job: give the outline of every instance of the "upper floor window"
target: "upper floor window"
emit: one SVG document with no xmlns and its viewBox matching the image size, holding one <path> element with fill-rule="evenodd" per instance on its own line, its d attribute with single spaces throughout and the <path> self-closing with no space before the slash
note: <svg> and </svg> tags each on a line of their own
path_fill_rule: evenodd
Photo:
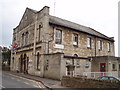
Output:
<svg viewBox="0 0 120 90">
<path fill-rule="evenodd" d="M 101 50 L 102 50 L 102 40 L 99 40 L 98 43 L 98 49 Z"/>
<path fill-rule="evenodd" d="M 61 44 L 62 42 L 62 31 L 60 30 L 56 30 L 55 33 L 55 43 Z"/>
<path fill-rule="evenodd" d="M 108 52 L 112 51 L 110 49 L 110 43 L 108 41 L 107 46 Z"/>
<path fill-rule="evenodd" d="M 25 45 L 29 44 L 28 43 L 28 32 L 26 32 L 25 37 Z"/>
<path fill-rule="evenodd" d="M 78 34 L 74 34 L 73 41 L 73 45 L 78 45 Z"/>
<path fill-rule="evenodd" d="M 22 35 L 22 46 L 24 46 L 24 32 Z"/>
<path fill-rule="evenodd" d="M 91 48 L 91 38 L 87 38 L 87 48 Z"/>
<path fill-rule="evenodd" d="M 43 28 L 42 24 L 42 22 L 39 26 L 38 31 L 38 41 L 40 41 L 41 37 L 40 39 L 41 31 L 42 26 Z"/>
</svg>

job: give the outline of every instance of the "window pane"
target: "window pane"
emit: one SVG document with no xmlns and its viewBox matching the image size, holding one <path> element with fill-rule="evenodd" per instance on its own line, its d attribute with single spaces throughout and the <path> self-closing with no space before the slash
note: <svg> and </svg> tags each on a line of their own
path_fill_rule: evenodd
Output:
<svg viewBox="0 0 120 90">
<path fill-rule="evenodd" d="M 55 42 L 60 44 L 62 41 L 62 31 L 60 30 L 56 30 L 55 38 Z"/>
<path fill-rule="evenodd" d="M 91 38 L 87 38 L 87 47 L 90 48 L 91 46 Z"/>
<path fill-rule="evenodd" d="M 117 66 L 116 65 L 118 64 L 114 63 L 112 65 L 112 69 L 115 70 L 117 70 Z"/>
<path fill-rule="evenodd" d="M 109 52 L 110 50 L 110 43 L 107 43 L 107 46 Z"/>
<path fill-rule="evenodd" d="M 73 45 L 78 45 L 78 34 L 74 34 L 73 41 Z"/>
</svg>

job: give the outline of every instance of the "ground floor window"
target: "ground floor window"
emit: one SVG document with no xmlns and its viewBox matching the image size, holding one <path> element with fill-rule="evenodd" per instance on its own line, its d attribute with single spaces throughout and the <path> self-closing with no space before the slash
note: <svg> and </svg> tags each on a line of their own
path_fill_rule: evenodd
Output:
<svg viewBox="0 0 120 90">
<path fill-rule="evenodd" d="M 114 62 L 112 65 L 112 69 L 113 71 L 117 71 L 117 63 Z"/>
<path fill-rule="evenodd" d="M 37 70 L 40 70 L 40 55 L 38 51 L 37 56 Z"/>
<path fill-rule="evenodd" d="M 46 60 L 46 68 L 44 69 L 48 70 L 49 64 L 49 60 Z"/>
<path fill-rule="evenodd" d="M 120 70 L 120 62 L 119 64 L 119 72 Z"/>
</svg>

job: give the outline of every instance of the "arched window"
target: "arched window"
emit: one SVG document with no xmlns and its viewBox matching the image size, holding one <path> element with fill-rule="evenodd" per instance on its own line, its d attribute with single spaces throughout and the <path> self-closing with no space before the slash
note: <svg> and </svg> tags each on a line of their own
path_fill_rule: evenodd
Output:
<svg viewBox="0 0 120 90">
<path fill-rule="evenodd" d="M 37 56 L 37 70 L 41 69 L 39 68 L 40 60 L 40 55 L 38 51 Z"/>
<path fill-rule="evenodd" d="M 76 54 L 74 54 L 74 57 L 78 57 L 78 55 Z"/>
</svg>

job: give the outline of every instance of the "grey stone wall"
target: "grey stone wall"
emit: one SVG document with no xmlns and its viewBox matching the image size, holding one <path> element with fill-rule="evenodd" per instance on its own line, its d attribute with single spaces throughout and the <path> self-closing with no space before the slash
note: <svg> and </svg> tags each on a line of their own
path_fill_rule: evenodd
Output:
<svg viewBox="0 0 120 90">
<path fill-rule="evenodd" d="M 78 54 L 78 56 L 86 57 L 91 56 L 95 56 L 95 52 L 96 52 L 96 56 L 113 56 L 115 55 L 114 50 L 114 42 L 113 42 L 99 38 L 95 38 L 94 36 L 88 35 L 84 33 L 80 32 L 73 31 L 73 30 L 62 27 L 59 27 L 55 26 L 53 30 L 52 26 L 51 25 L 51 28 L 49 28 L 52 34 L 53 31 L 54 33 L 54 41 L 50 43 L 50 50 L 52 53 L 59 52 L 65 53 L 65 55 L 73 56 L 74 54 Z M 64 45 L 64 49 L 59 49 L 53 48 L 53 46 L 55 43 L 55 30 L 58 29 L 62 30 L 62 41 L 61 45 Z M 73 43 L 73 34 L 76 33 L 78 34 L 78 46 L 74 46 Z M 91 48 L 87 48 L 87 38 L 90 37 L 92 41 L 91 42 L 92 47 Z M 102 40 L 102 50 L 98 50 L 98 40 Z M 110 45 L 111 50 L 112 51 L 108 52 L 107 45 L 108 41 L 111 45 L 111 47 Z M 96 50 L 95 47 L 95 41 L 96 43 Z"/>
<path fill-rule="evenodd" d="M 60 74 L 61 60 L 61 54 L 50 54 L 48 55 L 44 55 L 44 77 L 49 78 L 56 79 L 60 79 Z M 46 65 L 46 61 L 48 60 L 48 68 Z M 47 67 L 48 69 L 45 68 Z M 63 71 L 64 71 L 64 70 L 63 69 Z"/>
</svg>

